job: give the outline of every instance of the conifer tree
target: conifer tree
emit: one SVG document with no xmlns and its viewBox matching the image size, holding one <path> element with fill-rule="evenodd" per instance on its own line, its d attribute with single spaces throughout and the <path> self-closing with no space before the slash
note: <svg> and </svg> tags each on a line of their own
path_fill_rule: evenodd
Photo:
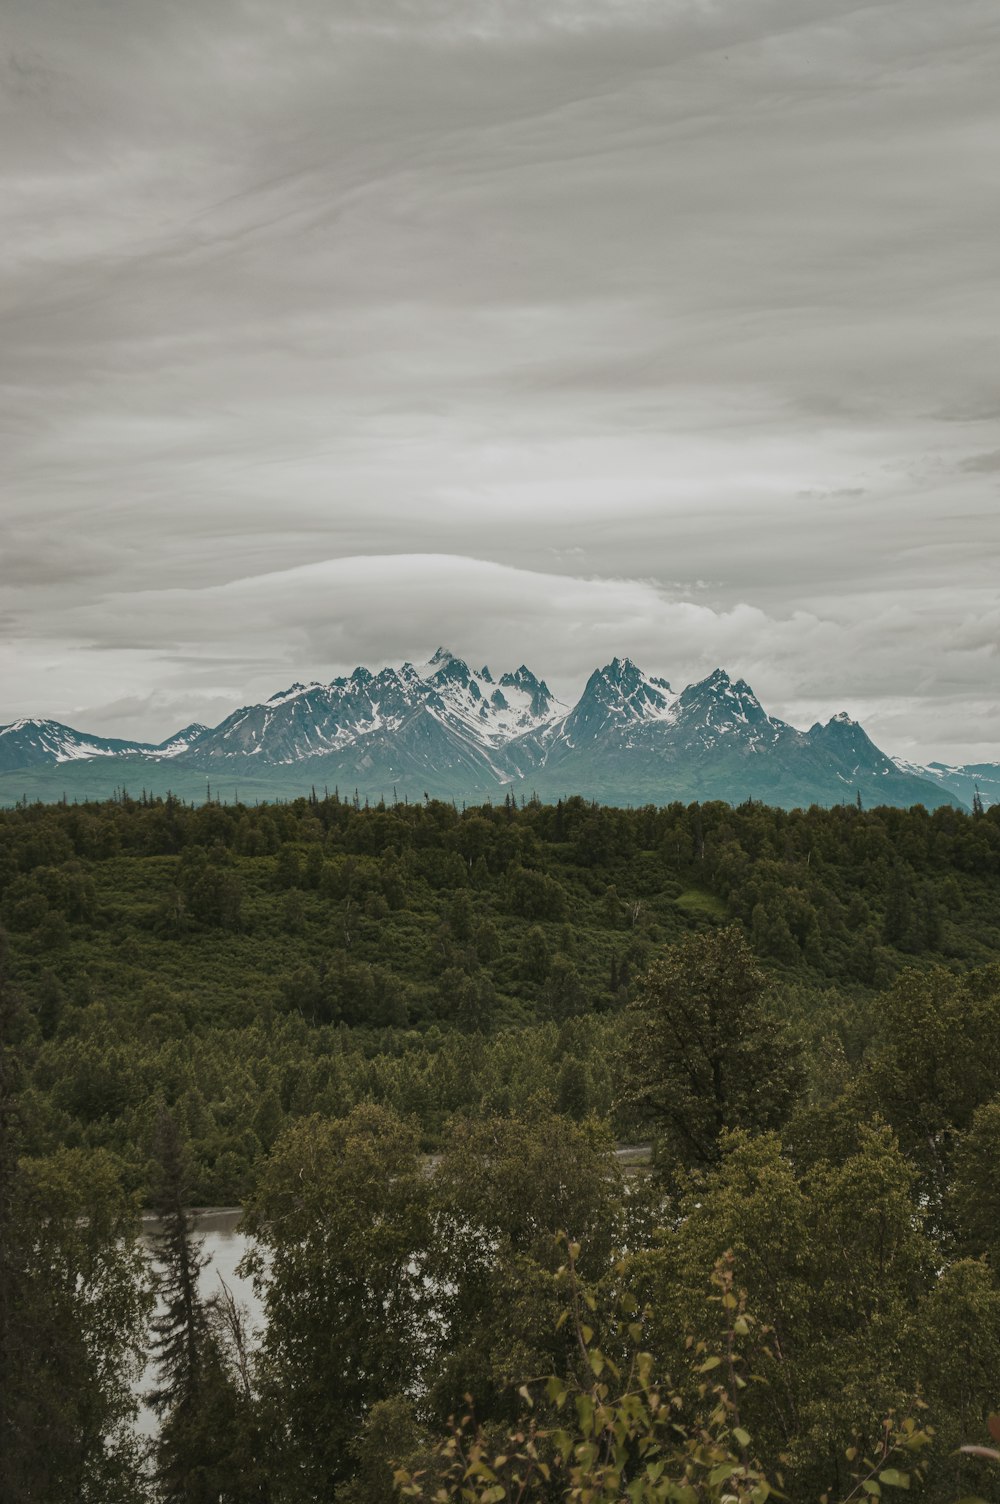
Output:
<svg viewBox="0 0 1000 1504">
<path fill-rule="evenodd" d="M 136 1406 L 131 1387 L 139 1362 L 148 1306 L 142 1278 L 143 1261 L 136 1244 L 137 1218 L 134 1200 L 125 1193 L 111 1158 L 100 1151 L 62 1150 L 46 1158 L 24 1157 L 20 1111 L 21 1044 L 27 1026 L 24 1011 L 4 978 L 0 953 L 0 1499 L 6 1504 L 138 1504 L 149 1497 L 141 1465 L 141 1447 L 133 1428 Z"/>
<path fill-rule="evenodd" d="M 247 1430 L 240 1425 L 240 1404 L 213 1325 L 214 1302 L 201 1296 L 199 1278 L 209 1261 L 195 1236 L 188 1204 L 190 1179 L 187 1151 L 172 1114 L 161 1107 L 154 1138 L 154 1207 L 161 1221 L 154 1242 L 160 1308 L 152 1324 L 152 1350 L 158 1372 L 158 1382 L 147 1398 L 162 1422 L 155 1455 L 157 1481 L 164 1504 L 213 1504 L 256 1496 L 243 1487 L 249 1459 L 241 1454 Z"/>
<path fill-rule="evenodd" d="M 17 1499 L 25 1496 L 17 1480 L 18 1429 L 18 1355 L 12 1315 L 19 1301 L 17 1258 L 15 1253 L 16 1231 L 16 1188 L 18 1145 L 18 1118 L 16 1104 L 17 1061 L 11 1039 L 18 1011 L 15 1000 L 0 971 L 0 1492 L 4 1498 Z"/>
</svg>

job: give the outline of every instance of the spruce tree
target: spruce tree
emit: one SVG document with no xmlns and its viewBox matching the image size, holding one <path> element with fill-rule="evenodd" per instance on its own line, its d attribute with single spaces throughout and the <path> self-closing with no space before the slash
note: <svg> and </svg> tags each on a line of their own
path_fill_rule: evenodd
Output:
<svg viewBox="0 0 1000 1504">
<path fill-rule="evenodd" d="M 163 1504 L 213 1504 L 245 1498 L 243 1479 L 247 1460 L 240 1453 L 245 1430 L 241 1424 L 240 1405 L 213 1323 L 214 1301 L 203 1298 L 198 1281 L 209 1260 L 203 1253 L 203 1243 L 195 1237 L 189 1209 L 190 1175 L 187 1151 L 174 1118 L 166 1108 L 160 1108 L 154 1139 L 154 1206 L 161 1223 L 154 1240 L 159 1310 L 153 1321 L 152 1353 L 157 1366 L 158 1382 L 147 1398 L 161 1422 L 155 1450 L 156 1476 Z"/>
<path fill-rule="evenodd" d="M 136 1244 L 137 1210 L 109 1156 L 100 1151 L 62 1150 L 44 1158 L 24 1156 L 21 1114 L 21 1048 L 28 1026 L 25 1011 L 4 978 L 0 952 L 0 1498 L 4 1504 L 139 1504 L 149 1500 L 140 1444 L 134 1430 L 136 1403 L 130 1386 L 140 1359 L 149 1305 L 143 1282 L 144 1261 Z"/>
<path fill-rule="evenodd" d="M 11 1043 L 19 1012 L 15 997 L 7 985 L 0 969 L 0 1493 L 6 1499 L 16 1500 L 27 1496 L 19 1477 L 20 1433 L 21 1425 L 19 1344 L 14 1324 L 14 1313 L 23 1303 L 17 1245 L 17 1176 L 19 1145 L 19 1119 L 16 1100 L 18 1061 Z"/>
</svg>

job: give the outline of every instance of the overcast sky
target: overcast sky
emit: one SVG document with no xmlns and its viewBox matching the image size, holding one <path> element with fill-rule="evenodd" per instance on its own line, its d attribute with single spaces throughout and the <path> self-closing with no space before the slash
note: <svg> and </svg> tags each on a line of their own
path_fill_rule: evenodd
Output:
<svg viewBox="0 0 1000 1504">
<path fill-rule="evenodd" d="M 210 722 L 295 680 L 428 656 L 438 644 L 497 670 L 526 660 L 564 700 L 616 652 L 681 686 L 720 664 L 749 680 L 770 710 L 801 726 L 847 708 L 890 753 L 1000 760 L 1000 11 L 995 0 L 543 0 L 5 0 L 0 26 L 0 721 L 46 714 L 88 730 L 158 739 L 192 718 Z"/>
</svg>

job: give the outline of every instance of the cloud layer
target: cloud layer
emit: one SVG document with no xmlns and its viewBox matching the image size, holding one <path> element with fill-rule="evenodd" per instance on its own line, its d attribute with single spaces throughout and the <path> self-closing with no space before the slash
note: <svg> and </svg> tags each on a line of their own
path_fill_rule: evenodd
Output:
<svg viewBox="0 0 1000 1504">
<path fill-rule="evenodd" d="M 988 0 L 857 5 L 843 0 L 692 0 L 688 4 L 352 0 L 170 0 L 12 0 L 0 73 L 0 216 L 6 262 L 0 292 L 0 718 L 48 713 L 100 731 L 159 736 L 300 679 L 428 653 L 440 641 L 475 659 L 529 662 L 568 698 L 597 661 L 622 651 L 679 683 L 721 663 L 752 681 L 770 708 L 799 723 L 848 707 L 890 751 L 957 758 L 1000 757 L 997 693 L 1000 555 L 996 133 L 1000 21 Z"/>
</svg>

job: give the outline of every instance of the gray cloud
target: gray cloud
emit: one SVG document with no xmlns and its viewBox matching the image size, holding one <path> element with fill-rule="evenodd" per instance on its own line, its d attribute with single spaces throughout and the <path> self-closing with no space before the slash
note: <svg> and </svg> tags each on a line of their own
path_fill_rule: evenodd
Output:
<svg viewBox="0 0 1000 1504">
<path fill-rule="evenodd" d="M 0 77 L 0 464 L 4 609 L 0 719 L 27 712 L 88 719 L 95 729 L 158 736 L 299 677 L 422 654 L 442 640 L 475 657 L 531 659 L 567 695 L 600 655 L 625 650 L 675 679 L 725 661 L 793 720 L 853 708 L 891 749 L 924 756 L 999 756 L 996 696 L 998 394 L 995 153 L 1000 28 L 989 0 L 854 5 L 853 0 L 721 0 L 717 3 L 405 1 L 12 0 Z"/>
<path fill-rule="evenodd" d="M 986 453 L 981 453 L 970 456 L 962 462 L 961 468 L 967 472 L 989 474 L 1000 472 L 1000 448 Z"/>
</svg>

